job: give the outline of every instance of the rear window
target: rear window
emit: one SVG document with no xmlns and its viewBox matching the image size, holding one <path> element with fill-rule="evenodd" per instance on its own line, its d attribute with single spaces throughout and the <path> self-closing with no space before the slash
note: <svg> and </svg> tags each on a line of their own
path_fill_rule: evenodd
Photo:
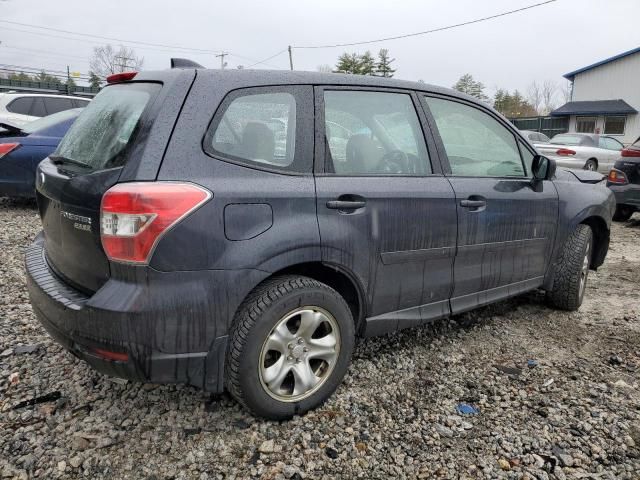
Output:
<svg viewBox="0 0 640 480">
<path fill-rule="evenodd" d="M 161 85 L 148 83 L 132 83 L 109 86 L 103 89 L 84 109 L 62 140 L 53 156 L 76 163 L 81 163 L 95 170 L 118 167 L 124 165 L 126 148 L 133 140 L 143 111 L 160 89 Z"/>
<path fill-rule="evenodd" d="M 589 138 L 579 135 L 572 135 L 560 134 L 553 137 L 550 142 L 552 144 L 577 146 L 585 143 L 586 139 Z"/>
</svg>

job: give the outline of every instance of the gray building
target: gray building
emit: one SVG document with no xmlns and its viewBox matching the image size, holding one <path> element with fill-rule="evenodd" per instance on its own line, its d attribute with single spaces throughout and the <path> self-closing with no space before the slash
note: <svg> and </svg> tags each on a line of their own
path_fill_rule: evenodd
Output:
<svg viewBox="0 0 640 480">
<path fill-rule="evenodd" d="M 570 101 L 550 114 L 555 117 L 569 117 L 568 130 L 572 132 L 606 134 L 614 137 L 624 144 L 631 144 L 640 137 L 640 116 L 637 112 L 640 108 L 640 47 L 633 49 L 568 73 L 563 76 L 572 83 Z"/>
</svg>

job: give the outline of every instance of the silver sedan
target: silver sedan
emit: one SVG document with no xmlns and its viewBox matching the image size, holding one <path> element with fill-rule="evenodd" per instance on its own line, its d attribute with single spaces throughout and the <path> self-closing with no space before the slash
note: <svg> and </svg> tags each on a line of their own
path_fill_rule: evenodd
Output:
<svg viewBox="0 0 640 480">
<path fill-rule="evenodd" d="M 545 157 L 555 160 L 558 166 L 569 168 L 592 170 L 607 174 L 620 156 L 620 152 L 625 146 L 613 137 L 592 134 L 576 133 L 565 133 L 556 135 L 552 138 L 549 144 L 536 145 L 536 149 Z"/>
</svg>

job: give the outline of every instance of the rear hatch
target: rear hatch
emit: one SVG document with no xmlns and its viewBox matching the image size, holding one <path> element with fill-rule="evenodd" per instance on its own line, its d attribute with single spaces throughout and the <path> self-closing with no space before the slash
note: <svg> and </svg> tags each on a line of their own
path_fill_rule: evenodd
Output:
<svg viewBox="0 0 640 480">
<path fill-rule="evenodd" d="M 110 277 L 109 263 L 101 244 L 100 233 L 100 205 L 103 194 L 118 181 L 124 168 L 141 150 L 138 144 L 146 141 L 157 109 L 152 106 L 162 88 L 161 83 L 145 82 L 129 82 L 106 86 L 83 111 L 62 140 L 55 152 L 39 166 L 36 179 L 38 206 L 43 223 L 46 258 L 52 270 L 74 287 L 88 293 L 94 292 Z"/>
</svg>

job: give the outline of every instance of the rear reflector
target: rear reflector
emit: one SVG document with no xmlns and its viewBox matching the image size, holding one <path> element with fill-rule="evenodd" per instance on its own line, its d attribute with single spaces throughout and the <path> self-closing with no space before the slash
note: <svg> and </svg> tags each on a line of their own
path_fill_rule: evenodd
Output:
<svg viewBox="0 0 640 480">
<path fill-rule="evenodd" d="M 127 353 L 115 352 L 97 348 L 93 348 L 91 352 L 102 358 L 107 360 L 114 361 L 126 362 L 129 360 L 129 356 Z"/>
<path fill-rule="evenodd" d="M 625 148 L 621 150 L 621 156 L 624 157 L 640 157 L 640 151 L 639 149 L 629 148 Z"/>
<path fill-rule="evenodd" d="M 0 144 L 0 158 L 1 158 L 18 148 L 21 145 L 18 143 L 3 143 L 5 144 Z"/>
<path fill-rule="evenodd" d="M 136 76 L 138 72 L 133 71 L 131 72 L 125 72 L 113 74 L 106 77 L 106 80 L 108 84 L 123 82 L 132 80 Z"/>
<path fill-rule="evenodd" d="M 562 156 L 571 156 L 576 154 L 576 152 L 574 150 L 563 148 L 556 150 L 556 154 Z"/>
<path fill-rule="evenodd" d="M 190 183 L 158 182 L 135 182 L 115 185 L 103 195 L 101 207 L 101 239 L 104 250 L 110 260 L 128 263 L 147 264 L 157 243 L 166 232 L 207 201 L 212 195 L 208 190 Z"/>
<path fill-rule="evenodd" d="M 616 169 L 611 169 L 608 176 L 608 183 L 623 185 L 628 184 L 628 179 L 625 173 L 621 171 Z"/>
</svg>

